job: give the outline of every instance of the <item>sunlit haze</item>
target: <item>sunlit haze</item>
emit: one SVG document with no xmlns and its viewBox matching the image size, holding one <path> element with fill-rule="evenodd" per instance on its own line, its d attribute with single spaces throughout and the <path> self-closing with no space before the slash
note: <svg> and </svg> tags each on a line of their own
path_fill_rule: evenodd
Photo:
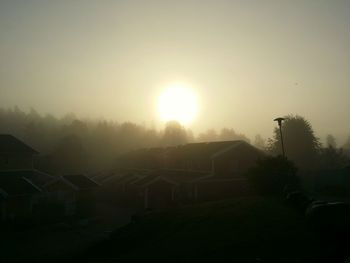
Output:
<svg viewBox="0 0 350 263">
<path fill-rule="evenodd" d="M 189 124 L 195 118 L 197 111 L 197 99 L 194 94 L 189 88 L 184 85 L 180 84 L 176 84 L 168 87 L 163 91 L 159 97 L 158 102 L 158 110 L 161 120 L 165 121 L 177 121 L 182 124 L 185 125 Z"/>
<path fill-rule="evenodd" d="M 210 128 L 220 129 L 224 127 L 232 128 L 252 138 L 259 133 L 265 138 L 272 135 L 275 117 L 291 114 L 299 114 L 309 120 L 318 136 L 322 138 L 330 132 L 343 142 L 350 132 L 349 112 L 350 84 L 350 1 L 225 1 L 160 1 L 97 1 L 89 0 L 35 1 L 10 1 L 0 0 L 0 105 L 4 108 L 18 106 L 26 112 L 32 107 L 42 114 L 49 113 L 59 117 L 72 111 L 79 117 L 111 119 L 120 122 L 129 121 L 150 126 L 161 127 L 165 120 L 175 118 L 186 124 L 195 134 Z M 168 83 L 191 83 L 200 108 L 194 115 L 196 108 L 190 101 L 186 107 L 177 107 L 178 99 L 159 101 L 159 96 L 169 96 L 165 93 Z M 159 113 L 158 103 L 170 105 L 162 108 Z"/>
</svg>

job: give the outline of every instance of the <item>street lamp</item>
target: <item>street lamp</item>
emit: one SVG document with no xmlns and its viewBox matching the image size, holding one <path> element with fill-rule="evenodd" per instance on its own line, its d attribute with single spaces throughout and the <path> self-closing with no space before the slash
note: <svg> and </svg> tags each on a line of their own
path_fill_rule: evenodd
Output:
<svg viewBox="0 0 350 263">
<path fill-rule="evenodd" d="M 283 139 L 282 130 L 282 122 L 286 119 L 284 118 L 280 117 L 273 120 L 278 122 L 278 123 L 280 134 L 281 139 L 282 153 L 285 158 L 285 152 Z"/>
</svg>

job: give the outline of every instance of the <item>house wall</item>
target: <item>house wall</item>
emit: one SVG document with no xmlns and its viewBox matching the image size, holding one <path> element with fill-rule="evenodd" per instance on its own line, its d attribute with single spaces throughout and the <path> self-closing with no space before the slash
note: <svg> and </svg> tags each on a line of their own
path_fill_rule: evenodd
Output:
<svg viewBox="0 0 350 263">
<path fill-rule="evenodd" d="M 95 213 L 95 190 L 93 189 L 87 189 L 85 190 L 80 190 L 77 194 L 77 214 L 81 216 L 89 216 Z"/>
<path fill-rule="evenodd" d="M 213 168 L 215 176 L 227 177 L 238 176 L 244 175 L 250 168 L 254 166 L 257 160 L 263 156 L 263 154 L 245 147 L 240 147 L 240 148 L 229 151 L 221 155 L 214 159 L 214 166 Z"/>
<path fill-rule="evenodd" d="M 4 199 L 3 206 L 3 218 L 4 220 L 25 219 L 30 218 L 32 215 L 32 197 L 30 196 L 19 196 L 15 197 L 12 197 L 5 200 Z"/>
<path fill-rule="evenodd" d="M 243 180 L 225 181 L 216 181 L 200 182 L 194 185 L 195 195 L 195 201 L 205 201 L 218 200 L 232 197 L 245 195 L 250 193 L 250 186 L 246 180 L 242 179 Z"/>
<path fill-rule="evenodd" d="M 32 169 L 33 167 L 33 155 L 27 154 L 1 154 L 0 157 L 0 170 L 17 169 Z"/>
<path fill-rule="evenodd" d="M 173 205 L 174 203 L 173 197 L 174 185 L 164 181 L 158 181 L 154 183 L 147 186 L 144 190 L 145 191 L 144 198 L 145 208 L 159 209 L 169 207 Z"/>
<path fill-rule="evenodd" d="M 50 202 L 57 202 L 63 204 L 65 208 L 65 215 L 73 215 L 76 213 L 77 207 L 77 195 L 76 191 L 63 182 L 62 181 L 58 181 L 46 187 L 46 191 L 48 192 L 47 199 Z"/>
</svg>

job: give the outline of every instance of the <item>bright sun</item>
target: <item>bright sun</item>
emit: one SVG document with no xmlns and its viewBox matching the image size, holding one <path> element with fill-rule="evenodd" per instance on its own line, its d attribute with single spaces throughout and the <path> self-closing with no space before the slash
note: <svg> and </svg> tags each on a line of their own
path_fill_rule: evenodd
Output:
<svg viewBox="0 0 350 263">
<path fill-rule="evenodd" d="M 184 125 L 189 124 L 194 119 L 197 112 L 197 100 L 195 94 L 187 87 L 183 85 L 172 85 L 162 92 L 158 100 L 158 110 L 160 117 L 162 121 L 177 121 Z"/>
</svg>

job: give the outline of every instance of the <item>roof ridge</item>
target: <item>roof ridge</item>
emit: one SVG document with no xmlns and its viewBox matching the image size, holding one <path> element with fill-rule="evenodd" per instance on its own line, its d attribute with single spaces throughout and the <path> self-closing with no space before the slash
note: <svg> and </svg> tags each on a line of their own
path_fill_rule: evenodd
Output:
<svg viewBox="0 0 350 263">
<path fill-rule="evenodd" d="M 2 145 L 2 147 L 1 151 L 4 153 L 11 153 L 24 152 L 34 154 L 39 154 L 39 152 L 34 149 L 26 143 L 20 139 L 16 137 L 11 134 L 0 134 L 0 145 Z"/>
<path fill-rule="evenodd" d="M 42 192 L 42 189 L 40 188 L 29 179 L 23 176 L 22 179 L 26 181 L 26 182 L 30 184 L 39 191 Z"/>
</svg>

